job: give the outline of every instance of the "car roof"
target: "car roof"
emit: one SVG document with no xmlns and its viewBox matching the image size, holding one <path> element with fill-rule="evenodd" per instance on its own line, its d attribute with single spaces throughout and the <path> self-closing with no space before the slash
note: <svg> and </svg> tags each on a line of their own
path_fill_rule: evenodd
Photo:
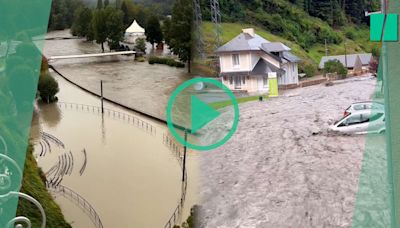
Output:
<svg viewBox="0 0 400 228">
<path fill-rule="evenodd" d="M 365 109 L 363 110 L 359 110 L 352 112 L 349 116 L 353 115 L 354 114 L 364 114 L 379 113 L 385 113 L 384 110 L 376 109 L 373 110 L 369 109 Z"/>
<path fill-rule="evenodd" d="M 384 105 L 384 103 L 376 101 L 365 101 L 361 102 L 356 102 L 351 104 L 353 105 L 357 104 L 361 104 L 374 103 Z"/>
</svg>

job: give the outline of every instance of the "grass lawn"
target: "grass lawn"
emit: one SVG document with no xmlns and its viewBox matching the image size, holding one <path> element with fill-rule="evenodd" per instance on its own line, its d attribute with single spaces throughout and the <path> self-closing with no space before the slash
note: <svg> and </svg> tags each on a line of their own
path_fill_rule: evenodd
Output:
<svg viewBox="0 0 400 228">
<path fill-rule="evenodd" d="M 209 105 L 215 109 L 219 109 L 232 105 L 232 103 L 229 99 L 228 101 L 224 101 L 211 103 Z M 258 100 L 260 96 L 250 96 L 246 97 L 241 97 L 236 99 L 238 103 L 238 104 L 247 102 L 252 101 L 256 101 Z M 264 95 L 263 98 L 265 100 L 269 99 L 267 98 L 269 97 Z"/>
<path fill-rule="evenodd" d="M 33 197 L 40 202 L 45 211 L 47 219 L 47 223 L 46 227 L 63 228 L 69 228 L 72 226 L 66 222 L 60 208 L 56 203 L 50 194 L 47 190 L 44 183 L 44 174 L 37 164 L 32 154 L 33 149 L 31 145 L 27 152 L 21 191 L 22 192 L 29 195 Z M 32 227 L 40 227 L 41 221 L 41 215 L 39 211 L 33 204 L 26 200 L 23 199 L 19 201 L 18 206 L 17 214 L 29 218 L 32 223 Z"/>
</svg>

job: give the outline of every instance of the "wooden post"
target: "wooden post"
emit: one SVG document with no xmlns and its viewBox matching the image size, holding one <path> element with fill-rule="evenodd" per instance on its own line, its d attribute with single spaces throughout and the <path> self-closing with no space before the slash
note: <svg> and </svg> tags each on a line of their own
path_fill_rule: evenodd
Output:
<svg viewBox="0 0 400 228">
<path fill-rule="evenodd" d="M 101 90 L 101 109 L 103 115 L 104 113 L 104 106 L 103 102 L 104 104 L 103 99 L 103 80 L 101 80 L 101 86 L 100 84 Z"/>
<path fill-rule="evenodd" d="M 185 128 L 184 135 L 185 135 L 184 138 L 185 139 L 184 142 L 185 140 L 184 144 L 185 142 L 184 147 L 184 151 L 183 164 L 182 166 L 183 168 L 182 173 L 183 171 L 182 176 L 182 182 L 184 182 L 186 177 L 185 178 L 186 168 L 186 162 L 187 146 L 187 131 Z"/>
</svg>

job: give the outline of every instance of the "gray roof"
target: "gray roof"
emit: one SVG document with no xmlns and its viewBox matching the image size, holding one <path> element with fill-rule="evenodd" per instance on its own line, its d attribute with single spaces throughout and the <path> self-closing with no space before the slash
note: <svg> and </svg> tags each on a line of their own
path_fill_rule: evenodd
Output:
<svg viewBox="0 0 400 228">
<path fill-rule="evenodd" d="M 279 42 L 272 42 L 268 43 L 264 43 L 261 45 L 261 49 L 267 52 L 277 52 L 290 51 L 291 49 L 285 45 Z"/>
<path fill-rule="evenodd" d="M 246 33 L 241 33 L 233 39 L 224 45 L 220 47 L 216 50 L 217 54 L 219 52 L 226 52 L 241 51 L 260 50 L 260 47 L 265 43 L 269 43 L 269 41 L 256 34 L 255 35 L 254 37 Z"/>
<path fill-rule="evenodd" d="M 283 58 L 289 61 L 290 62 L 300 62 L 301 60 L 300 58 L 290 52 L 283 52 Z"/>
<path fill-rule="evenodd" d="M 221 76 L 226 76 L 224 75 L 231 76 L 245 76 L 249 75 L 254 76 L 265 76 L 269 72 L 272 70 L 272 72 L 277 72 L 278 74 L 282 74 L 286 71 L 284 70 L 279 68 L 260 58 L 260 59 L 252 71 L 248 71 L 232 72 L 221 73 Z M 271 70 L 269 71 L 268 72 L 268 67 Z"/>
<path fill-rule="evenodd" d="M 347 55 L 347 67 L 350 68 L 354 68 L 357 59 L 357 55 L 360 58 L 362 65 L 368 65 L 370 62 L 372 58 L 372 54 L 370 53 L 364 53 L 362 54 L 351 54 Z M 318 67 L 323 70 L 325 62 L 332 60 L 339 60 L 345 67 L 346 63 L 346 59 L 345 55 L 339 55 L 335 56 L 323 56 Z"/>
</svg>

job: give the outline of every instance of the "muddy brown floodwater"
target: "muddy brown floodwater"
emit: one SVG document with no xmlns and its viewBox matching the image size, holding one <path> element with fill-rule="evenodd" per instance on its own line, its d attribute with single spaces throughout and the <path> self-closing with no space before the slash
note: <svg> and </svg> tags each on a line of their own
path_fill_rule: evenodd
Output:
<svg viewBox="0 0 400 228">
<path fill-rule="evenodd" d="M 350 136 L 327 134 L 327 127 L 343 115 L 343 111 L 353 102 L 370 100 L 375 84 L 375 78 L 362 77 L 358 79 L 349 79 L 330 87 L 320 85 L 288 91 L 278 98 L 272 98 L 265 102 L 251 102 L 240 106 L 240 120 L 237 132 L 225 145 L 211 152 L 202 154 L 201 159 L 201 191 L 200 195 L 204 209 L 201 221 L 205 227 L 261 227 L 350 227 L 354 210 L 355 201 L 365 144 L 365 136 Z M 376 183 L 385 183 L 385 175 L 375 179 Z M 376 140 L 383 143 L 385 137 L 378 135 Z M 385 164 L 385 156 L 377 156 L 383 161 L 379 164 Z"/>
<path fill-rule="evenodd" d="M 171 146 L 166 146 L 165 137 L 169 135 L 166 125 L 105 101 L 105 116 L 100 115 L 100 99 L 78 88 L 52 72 L 60 86 L 59 102 L 51 105 L 38 104 L 35 111 L 32 132 L 32 138 L 35 145 L 35 157 L 52 185 L 51 189 L 66 218 L 74 228 L 84 228 L 95 227 L 96 219 L 92 210 L 96 211 L 105 227 L 137 227 L 146 228 L 163 227 L 176 208 L 181 198 L 182 190 L 180 155 L 171 150 Z M 161 66 L 151 66 L 147 63 L 134 63 L 131 57 L 102 58 L 100 59 L 90 59 L 68 60 L 51 63 L 64 75 L 76 83 L 94 92 L 98 92 L 100 79 L 105 80 L 105 96 L 132 108 L 141 110 L 162 118 L 169 91 L 186 78 L 185 70 Z M 57 39 L 46 41 L 44 54 L 48 56 L 99 52 L 98 45 L 84 42 L 78 39 Z M 196 203 L 197 180 L 196 154 L 190 151 L 188 157 L 188 186 L 186 199 L 180 220 L 186 219 L 190 211 L 190 207 Z M 47 37 L 68 37 L 68 31 L 50 33 Z M 64 187 L 64 194 L 59 190 Z"/>
<path fill-rule="evenodd" d="M 160 118 L 165 119 L 166 104 L 172 91 L 179 85 L 190 78 L 185 68 L 176 68 L 157 64 L 151 65 L 147 62 L 137 62 L 133 61 L 134 57 L 130 56 L 109 56 L 99 58 L 67 59 L 50 62 L 60 72 L 69 79 L 91 91 L 100 94 L 100 80 L 104 80 L 104 96 L 110 99 L 121 103 L 127 106 L 147 113 Z M 86 42 L 81 39 L 68 39 L 64 40 L 46 40 L 44 48 L 44 53 L 46 57 L 78 54 L 101 53 L 100 45 L 90 42 Z M 48 38 L 55 37 L 70 37 L 69 30 L 52 32 L 47 35 Z"/>
</svg>

